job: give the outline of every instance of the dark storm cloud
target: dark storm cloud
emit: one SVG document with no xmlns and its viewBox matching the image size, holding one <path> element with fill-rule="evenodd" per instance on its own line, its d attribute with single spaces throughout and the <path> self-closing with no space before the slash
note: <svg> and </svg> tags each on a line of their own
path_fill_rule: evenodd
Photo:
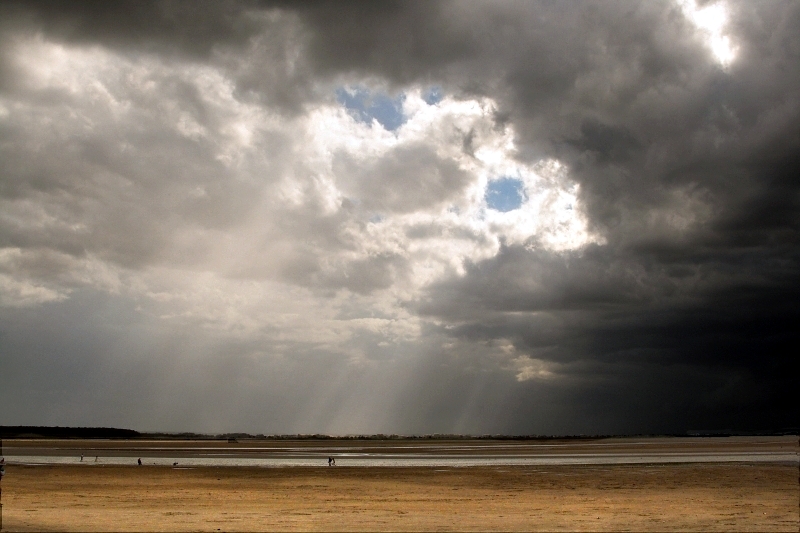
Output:
<svg viewBox="0 0 800 533">
<path fill-rule="evenodd" d="M 519 351 L 537 359 L 562 364 L 561 373 L 573 380 L 568 388 L 577 395 L 570 400 L 583 405 L 581 398 L 594 398 L 588 405 L 605 404 L 610 411 L 603 416 L 615 425 L 628 422 L 644 431 L 680 431 L 681 425 L 766 428 L 791 426 L 797 413 L 790 398 L 794 387 L 794 348 L 798 341 L 798 254 L 729 253 L 662 263 L 649 256 L 595 248 L 577 255 L 532 252 L 519 247 L 506 249 L 495 258 L 470 267 L 465 278 L 434 286 L 420 312 L 446 318 L 452 325 L 445 334 L 470 342 L 506 339 Z"/>
<path fill-rule="evenodd" d="M 612 362 L 630 366 L 603 391 L 618 396 L 611 407 L 651 394 L 671 397 L 684 406 L 672 414 L 670 425 L 684 416 L 687 424 L 711 424 L 727 410 L 745 415 L 739 425 L 792 425 L 798 413 L 786 405 L 792 385 L 790 347 L 797 345 L 800 219 L 800 7 L 795 3 L 730 3 L 728 28 L 738 56 L 728 68 L 718 65 L 704 46 L 702 36 L 672 3 L 530 3 L 406 4 L 384 9 L 340 11 L 324 8 L 307 17 L 316 28 L 312 53 L 322 68 L 376 72 L 398 83 L 433 76 L 452 92 L 492 94 L 522 137 L 521 157 L 555 156 L 567 163 L 580 186 L 590 223 L 608 242 L 574 253 L 554 253 L 509 246 L 495 257 L 469 267 L 465 277 L 435 284 L 418 308 L 421 313 L 458 324 L 449 334 L 463 338 L 511 338 L 519 349 L 535 350 L 540 359 Z M 705 404 L 692 406 L 689 400 L 704 384 L 712 393 Z M 637 389 L 624 385 L 647 376 L 653 387 Z M 721 391 L 715 383 L 735 375 L 735 384 Z M 659 384 L 656 367 L 675 374 Z M 724 424 L 736 425 L 729 415 Z"/>
<path fill-rule="evenodd" d="M 795 170 L 792 158 L 797 149 L 798 46 L 796 32 L 800 9 L 792 3 L 732 4 L 730 11 L 732 39 L 739 48 L 736 60 L 727 71 L 713 61 L 699 31 L 687 21 L 676 4 L 670 2 L 639 4 L 619 2 L 567 4 L 559 3 L 402 3 L 364 8 L 336 2 L 303 13 L 315 30 L 310 51 L 318 68 L 344 71 L 362 69 L 401 83 L 431 75 L 450 84 L 451 91 L 488 93 L 502 104 L 498 112 L 509 115 L 525 143 L 520 147 L 524 157 L 558 156 L 571 164 L 592 216 L 591 222 L 603 226 L 619 223 L 624 210 L 657 208 L 667 201 L 664 190 L 684 185 L 698 188 L 722 204 L 741 199 L 732 196 L 747 189 L 748 200 L 773 205 L 783 212 L 794 211 L 794 193 L 781 203 Z"/>
<path fill-rule="evenodd" d="M 262 27 L 248 15 L 254 2 L 185 2 L 153 0 L 104 2 L 100 0 L 84 2 L 54 1 L 15 1 L 4 2 L 3 10 L 7 26 L 13 20 L 18 27 L 26 24 L 59 40 L 81 43 L 110 45 L 125 50 L 132 48 L 142 51 L 181 53 L 202 58 L 210 54 L 214 47 L 223 44 L 242 45 Z"/>
<path fill-rule="evenodd" d="M 189 2 L 166 0 L 146 0 L 142 2 L 131 1 L 111 2 L 96 1 L 84 2 L 10 1 L 0 6 L 0 30 L 4 30 L 6 42 L 14 35 L 40 32 L 50 39 L 71 45 L 107 47 L 129 57 L 159 57 L 177 67 L 186 62 L 210 62 L 226 70 L 236 82 L 236 88 L 240 98 L 262 101 L 290 113 L 297 113 L 299 106 L 313 97 L 311 73 L 304 66 L 298 50 L 304 47 L 308 36 L 282 14 L 292 15 L 280 3 L 247 1 Z M 0 86 L 14 91 L 18 72 L 8 57 L 0 57 Z"/>
</svg>

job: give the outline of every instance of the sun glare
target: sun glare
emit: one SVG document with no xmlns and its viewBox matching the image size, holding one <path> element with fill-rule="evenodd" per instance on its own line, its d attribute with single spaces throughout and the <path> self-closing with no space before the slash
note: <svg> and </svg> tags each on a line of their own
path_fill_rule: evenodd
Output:
<svg viewBox="0 0 800 533">
<path fill-rule="evenodd" d="M 705 34 L 706 42 L 714 57 L 722 66 L 726 67 L 730 65 L 735 58 L 737 49 L 731 42 L 730 38 L 723 33 L 728 19 L 727 11 L 723 3 L 719 2 L 708 5 L 704 7 L 699 6 L 696 0 L 679 0 L 679 4 L 684 14 L 696 27 Z"/>
</svg>

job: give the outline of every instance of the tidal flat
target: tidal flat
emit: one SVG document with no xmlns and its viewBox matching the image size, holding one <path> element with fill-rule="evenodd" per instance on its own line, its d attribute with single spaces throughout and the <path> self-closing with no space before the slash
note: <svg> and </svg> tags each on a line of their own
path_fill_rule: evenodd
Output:
<svg viewBox="0 0 800 533">
<path fill-rule="evenodd" d="M 2 486 L 3 531 L 479 531 L 488 530 L 515 531 L 797 531 L 800 526 L 800 495 L 796 437 L 718 439 L 606 439 L 556 442 L 505 441 L 403 442 L 395 441 L 224 442 L 60 441 L 4 441 L 5 452 L 37 449 L 73 463 L 33 463 L 16 460 L 23 455 L 5 455 L 8 462 Z M 640 462 L 613 464 L 503 464 L 460 466 L 351 466 L 346 458 L 372 453 L 387 456 L 435 453 L 447 456 L 491 456 L 574 455 L 658 456 L 753 453 L 755 457 L 793 457 L 794 460 L 714 462 Z M 213 447 L 218 459 L 238 448 L 236 455 L 268 454 L 265 449 L 320 459 L 337 451 L 337 466 L 195 466 L 185 464 L 193 447 L 198 455 Z M 153 464 L 147 453 L 166 450 L 181 458 L 176 466 Z M 130 464 L 111 464 L 110 457 L 134 458 Z M 145 457 L 144 466 L 136 466 L 137 454 Z M 72 452 L 83 448 L 83 462 Z"/>
</svg>

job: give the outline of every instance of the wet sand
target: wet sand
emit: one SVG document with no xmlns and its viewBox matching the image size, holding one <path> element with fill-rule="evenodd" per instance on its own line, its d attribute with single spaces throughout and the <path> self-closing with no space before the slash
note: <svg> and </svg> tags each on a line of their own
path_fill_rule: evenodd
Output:
<svg viewBox="0 0 800 533">
<path fill-rule="evenodd" d="M 88 458 L 154 458 L 236 458 L 260 460 L 295 458 L 313 459 L 309 466 L 326 464 L 327 456 L 337 456 L 344 466 L 349 458 L 407 458 L 415 456 L 449 458 L 477 457 L 484 458 L 518 457 L 522 458 L 573 457 L 586 457 L 589 463 L 592 456 L 637 456 L 654 458 L 675 455 L 721 456 L 752 455 L 755 462 L 758 455 L 789 456 L 796 461 L 799 449 L 797 436 L 746 437 L 741 436 L 718 438 L 677 437 L 495 440 L 485 439 L 248 439 L 233 443 L 222 440 L 155 440 L 5 439 L 2 444 L 9 459 L 15 456 L 59 456 L 76 460 L 82 453 Z"/>
<path fill-rule="evenodd" d="M 7 474 L 2 483 L 3 531 L 355 531 L 378 530 L 405 531 L 491 530 L 514 531 L 797 531 L 800 526 L 800 496 L 797 464 L 697 464 L 520 467 L 416 468 L 299 467 L 287 468 L 185 468 L 94 465 L 7 466 Z"/>
</svg>

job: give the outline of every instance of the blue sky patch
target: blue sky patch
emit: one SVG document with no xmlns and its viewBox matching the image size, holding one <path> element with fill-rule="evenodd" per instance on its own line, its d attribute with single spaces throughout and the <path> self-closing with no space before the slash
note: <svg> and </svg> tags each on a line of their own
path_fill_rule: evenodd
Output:
<svg viewBox="0 0 800 533">
<path fill-rule="evenodd" d="M 387 130 L 394 131 L 407 121 L 403 113 L 402 106 L 406 96 L 402 93 L 394 98 L 380 92 L 372 92 L 362 86 L 354 88 L 337 88 L 336 93 L 337 99 L 350 113 L 357 121 L 370 124 L 374 118 Z"/>
<path fill-rule="evenodd" d="M 523 182 L 519 179 L 507 177 L 489 181 L 485 196 L 486 201 L 489 208 L 502 212 L 506 212 L 518 209 L 526 198 Z"/>
<path fill-rule="evenodd" d="M 441 88 L 437 86 L 434 86 L 427 89 L 422 95 L 423 100 L 429 105 L 435 105 L 443 99 L 443 96 Z"/>
</svg>

